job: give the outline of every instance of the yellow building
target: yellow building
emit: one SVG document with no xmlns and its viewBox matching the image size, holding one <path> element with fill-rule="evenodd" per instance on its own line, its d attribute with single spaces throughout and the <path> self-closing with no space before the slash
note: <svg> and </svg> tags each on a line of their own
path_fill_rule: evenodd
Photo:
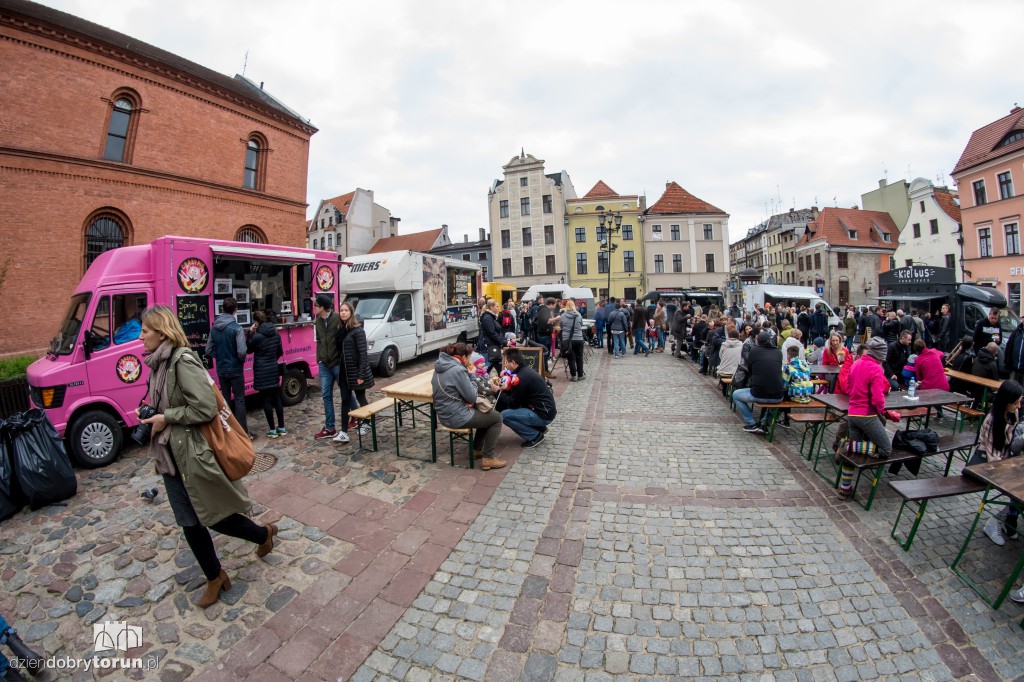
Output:
<svg viewBox="0 0 1024 682">
<path fill-rule="evenodd" d="M 575 287 L 590 287 L 598 300 L 614 297 L 636 300 L 644 295 L 646 286 L 643 270 L 643 240 L 639 217 L 646 206 L 639 195 L 619 195 L 602 181 L 598 182 L 583 198 L 567 200 L 565 217 L 568 275 L 569 284 Z M 601 214 L 605 215 L 605 227 L 601 227 Z"/>
</svg>

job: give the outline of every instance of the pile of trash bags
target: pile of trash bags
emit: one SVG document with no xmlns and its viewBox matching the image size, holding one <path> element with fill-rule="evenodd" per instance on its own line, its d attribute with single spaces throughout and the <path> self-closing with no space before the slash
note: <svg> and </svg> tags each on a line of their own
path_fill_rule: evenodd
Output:
<svg viewBox="0 0 1024 682">
<path fill-rule="evenodd" d="M 27 503 L 32 510 L 73 497 L 77 490 L 77 480 L 61 438 L 43 410 L 31 409 L 0 421 L 0 521 L 13 516 Z"/>
</svg>

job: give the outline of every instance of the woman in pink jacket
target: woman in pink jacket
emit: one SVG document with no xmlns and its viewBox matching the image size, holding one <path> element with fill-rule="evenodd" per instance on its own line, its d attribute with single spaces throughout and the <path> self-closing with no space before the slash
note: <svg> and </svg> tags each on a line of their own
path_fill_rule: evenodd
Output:
<svg viewBox="0 0 1024 682">
<path fill-rule="evenodd" d="M 849 397 L 848 418 L 849 438 L 851 442 L 871 441 L 876 447 L 875 457 L 886 458 L 892 451 L 891 438 L 885 427 L 883 419 L 899 422 L 899 414 L 885 410 L 884 406 L 886 395 L 891 388 L 881 364 L 886 357 L 887 347 L 883 338 L 873 337 L 867 342 L 865 355 L 855 362 L 850 372 L 847 390 Z M 839 498 L 846 499 L 852 496 L 852 482 L 855 471 L 854 467 L 844 466 L 840 481 Z"/>
<path fill-rule="evenodd" d="M 944 353 L 934 348 L 927 348 L 923 339 L 918 339 L 913 346 L 913 351 L 917 356 L 915 366 L 919 390 L 934 389 L 949 391 L 950 387 L 944 368 Z"/>
</svg>

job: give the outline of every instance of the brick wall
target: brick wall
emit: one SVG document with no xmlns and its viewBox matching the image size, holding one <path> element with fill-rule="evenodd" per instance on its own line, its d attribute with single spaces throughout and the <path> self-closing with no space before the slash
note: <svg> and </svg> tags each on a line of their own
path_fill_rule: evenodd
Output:
<svg viewBox="0 0 1024 682">
<path fill-rule="evenodd" d="M 8 105 L 0 118 L 0 261 L 8 254 L 13 259 L 0 298 L 0 356 L 44 349 L 65 309 L 67 299 L 83 273 L 86 219 L 97 210 L 109 208 L 125 216 L 130 226 L 129 244 L 142 244 L 165 234 L 231 239 L 243 225 L 256 225 L 271 243 L 304 246 L 305 200 L 310 132 L 250 107 L 78 46 L 2 25 L 0 29 L 0 88 Z M 110 95 L 119 88 L 132 88 L 143 104 L 130 166 L 102 160 Z M 262 133 L 269 145 L 265 192 L 242 190 L 245 142 L 252 132 Z"/>
</svg>

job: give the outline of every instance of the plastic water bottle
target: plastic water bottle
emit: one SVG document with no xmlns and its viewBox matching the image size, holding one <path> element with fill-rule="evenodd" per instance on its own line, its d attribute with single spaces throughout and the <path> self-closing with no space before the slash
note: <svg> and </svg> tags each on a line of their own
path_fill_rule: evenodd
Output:
<svg viewBox="0 0 1024 682">
<path fill-rule="evenodd" d="M 912 378 L 908 385 L 908 398 L 915 399 L 916 395 L 916 391 L 917 385 L 916 379 Z"/>
</svg>

